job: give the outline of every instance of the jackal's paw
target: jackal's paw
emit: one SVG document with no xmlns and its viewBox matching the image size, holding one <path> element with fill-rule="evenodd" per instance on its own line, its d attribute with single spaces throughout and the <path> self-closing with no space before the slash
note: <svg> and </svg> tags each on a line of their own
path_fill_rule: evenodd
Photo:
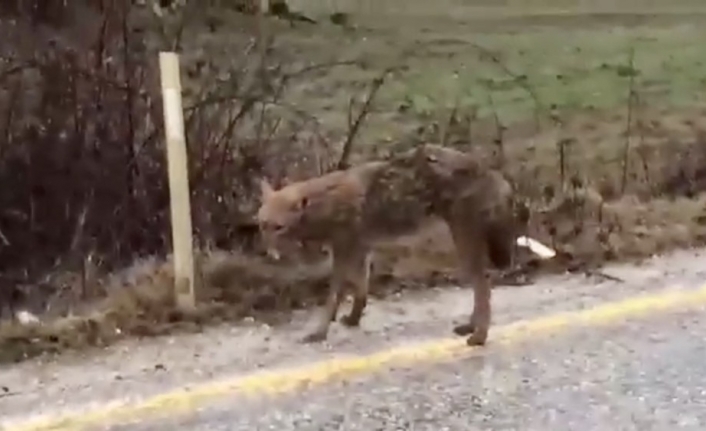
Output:
<svg viewBox="0 0 706 431">
<path fill-rule="evenodd" d="M 465 336 L 474 333 L 475 327 L 476 326 L 472 323 L 468 323 L 464 324 L 461 324 L 454 327 L 453 330 L 454 333 L 459 336 Z"/>
<path fill-rule="evenodd" d="M 474 332 L 467 340 L 466 342 L 468 346 L 482 346 L 486 344 L 487 338 L 487 333 L 478 332 Z"/>
<path fill-rule="evenodd" d="M 302 337 L 300 341 L 306 344 L 311 343 L 315 343 L 324 341 L 327 337 L 327 333 L 322 331 L 314 331 Z"/>
<path fill-rule="evenodd" d="M 357 327 L 359 326 L 361 317 L 348 314 L 349 315 L 342 316 L 340 320 L 340 321 L 344 326 L 349 327 Z"/>
</svg>

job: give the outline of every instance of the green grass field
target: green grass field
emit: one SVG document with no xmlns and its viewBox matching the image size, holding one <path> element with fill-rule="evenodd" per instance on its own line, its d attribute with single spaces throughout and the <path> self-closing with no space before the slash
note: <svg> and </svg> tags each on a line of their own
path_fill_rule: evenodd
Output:
<svg viewBox="0 0 706 431">
<path fill-rule="evenodd" d="M 635 0 L 612 2 L 600 0 L 588 1 L 533 0 L 501 1 L 460 0 L 433 2 L 388 0 L 378 1 L 341 1 L 319 2 L 302 0 L 291 2 L 294 7 L 320 19 L 332 10 L 350 12 L 354 30 L 346 31 L 332 25 L 302 26 L 288 31 L 285 25 L 277 26 L 278 38 L 303 58 L 312 61 L 335 58 L 362 58 L 368 62 L 368 69 L 343 68 L 300 89 L 307 108 L 322 113 L 343 112 L 352 88 L 360 88 L 361 77 L 373 77 L 378 69 L 397 63 L 402 52 L 412 53 L 404 62 L 408 69 L 393 78 L 381 91 L 379 109 L 388 114 L 383 121 L 394 130 L 397 110 L 401 107 L 422 115 L 453 106 L 477 108 L 481 117 L 497 111 L 505 121 L 511 122 L 531 116 L 537 105 L 567 110 L 617 107 L 626 103 L 632 54 L 635 73 L 635 88 L 642 100 L 662 106 L 690 106 L 702 102 L 706 88 L 706 3 L 689 0 L 675 1 Z M 486 49 L 498 59 L 493 60 L 482 54 Z M 530 88 L 538 100 L 527 92 Z"/>
</svg>

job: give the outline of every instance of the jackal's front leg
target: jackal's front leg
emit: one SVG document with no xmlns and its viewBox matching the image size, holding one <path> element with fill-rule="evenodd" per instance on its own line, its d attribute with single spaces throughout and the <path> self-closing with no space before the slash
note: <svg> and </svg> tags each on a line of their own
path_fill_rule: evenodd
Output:
<svg viewBox="0 0 706 431">
<path fill-rule="evenodd" d="M 313 330 L 303 337 L 302 342 L 308 343 L 324 341 L 327 337 L 328 332 L 331 321 L 335 319 L 342 297 L 344 293 L 343 288 L 343 284 L 340 275 L 336 273 L 334 264 L 334 269 L 331 280 L 330 290 L 325 304 L 321 311 L 316 324 Z"/>
<path fill-rule="evenodd" d="M 347 291 L 352 290 L 354 294 L 354 302 L 350 313 L 340 319 L 345 326 L 358 326 L 367 302 L 369 271 L 369 254 L 367 249 L 361 245 L 347 242 L 333 246 L 333 268 L 331 286 L 327 301 L 322 310 L 314 329 L 304 337 L 303 342 L 314 342 L 326 340 L 331 321 L 335 320 L 340 303 Z"/>
</svg>

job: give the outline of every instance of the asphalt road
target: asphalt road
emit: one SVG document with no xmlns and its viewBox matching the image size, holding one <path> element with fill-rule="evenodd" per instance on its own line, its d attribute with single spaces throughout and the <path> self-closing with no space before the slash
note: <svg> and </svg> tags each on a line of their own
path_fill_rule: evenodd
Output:
<svg viewBox="0 0 706 431">
<path fill-rule="evenodd" d="M 288 326 L 272 328 L 255 322 L 211 328 L 202 333 L 129 341 L 110 348 L 41 359 L 0 369 L 0 413 L 1 431 L 160 430 L 523 430 L 629 430 L 706 429 L 706 249 L 661 256 L 638 265 L 616 265 L 603 269 L 611 277 L 566 275 L 548 277 L 522 288 L 498 288 L 494 294 L 494 321 L 487 347 L 470 349 L 450 332 L 454 322 L 464 319 L 472 306 L 470 289 L 442 288 L 371 302 L 359 330 L 333 325 L 328 343 L 302 346 L 297 341 L 311 321 L 311 311 L 299 312 Z"/>
<path fill-rule="evenodd" d="M 702 308 L 691 312 L 671 313 L 597 329 L 584 329 L 510 346 L 480 350 L 445 363 L 429 364 L 409 369 L 395 369 L 341 383 L 332 383 L 284 396 L 249 400 L 234 395 L 195 413 L 176 418 L 108 428 L 112 431 L 185 430 L 362 430 L 521 430 L 525 431 L 568 430 L 702 430 L 706 428 L 706 319 Z"/>
</svg>

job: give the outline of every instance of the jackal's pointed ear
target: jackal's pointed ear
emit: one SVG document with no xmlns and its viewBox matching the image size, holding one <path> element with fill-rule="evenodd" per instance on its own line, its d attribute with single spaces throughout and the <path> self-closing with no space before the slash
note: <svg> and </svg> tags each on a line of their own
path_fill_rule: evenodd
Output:
<svg viewBox="0 0 706 431">
<path fill-rule="evenodd" d="M 271 195 L 274 191 L 273 187 L 270 184 L 267 180 L 263 178 L 263 179 L 260 180 L 260 184 L 261 194 L 263 198 L 265 198 Z"/>
</svg>

